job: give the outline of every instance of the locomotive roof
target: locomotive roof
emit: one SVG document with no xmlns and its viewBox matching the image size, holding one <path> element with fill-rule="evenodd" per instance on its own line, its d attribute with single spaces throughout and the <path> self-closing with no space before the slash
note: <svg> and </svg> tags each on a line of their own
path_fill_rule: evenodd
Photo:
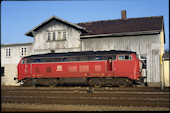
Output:
<svg viewBox="0 0 170 113">
<path fill-rule="evenodd" d="M 113 50 L 109 51 L 88 51 L 74 52 L 70 52 L 58 53 L 54 53 L 40 54 L 23 57 L 26 58 L 36 58 L 51 57 L 61 57 L 64 56 L 62 57 L 67 56 L 82 56 L 93 55 L 97 55 L 95 56 L 99 55 L 103 55 L 116 54 L 130 54 L 135 53 L 137 52 L 127 51 L 120 51 Z"/>
</svg>

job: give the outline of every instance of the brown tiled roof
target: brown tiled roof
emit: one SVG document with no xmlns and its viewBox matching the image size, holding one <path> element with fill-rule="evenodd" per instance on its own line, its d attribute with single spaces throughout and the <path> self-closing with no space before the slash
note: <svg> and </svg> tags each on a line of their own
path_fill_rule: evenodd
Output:
<svg viewBox="0 0 170 113">
<path fill-rule="evenodd" d="M 163 16 L 156 16 L 154 17 L 135 18 L 122 19 L 112 20 L 100 21 L 92 22 L 80 23 L 76 24 L 78 25 L 85 28 L 87 30 L 91 32 L 87 33 L 84 33 L 80 36 L 92 35 L 109 34 L 117 33 L 134 32 L 145 31 L 162 30 L 163 22 Z"/>
</svg>

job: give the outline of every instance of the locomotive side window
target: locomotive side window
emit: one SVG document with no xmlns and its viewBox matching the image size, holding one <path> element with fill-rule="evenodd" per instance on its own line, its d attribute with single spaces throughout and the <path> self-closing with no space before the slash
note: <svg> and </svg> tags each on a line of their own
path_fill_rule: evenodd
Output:
<svg viewBox="0 0 170 113">
<path fill-rule="evenodd" d="M 40 59 L 34 59 L 33 62 L 34 63 L 40 62 Z"/>
<path fill-rule="evenodd" d="M 116 55 L 110 55 L 106 56 L 102 56 L 102 60 L 108 60 L 110 57 L 112 60 L 116 60 Z"/>
<path fill-rule="evenodd" d="M 24 64 L 25 63 L 25 59 L 22 59 L 21 64 Z"/>
<path fill-rule="evenodd" d="M 45 62 L 52 62 L 52 59 L 50 58 L 45 58 Z"/>
<path fill-rule="evenodd" d="M 77 57 L 70 57 L 65 60 L 67 61 L 77 61 Z"/>
<path fill-rule="evenodd" d="M 34 61 L 31 59 L 27 59 L 27 63 L 32 63 Z"/>
<path fill-rule="evenodd" d="M 88 61 L 103 60 L 108 60 L 109 56 L 110 58 L 111 56 L 112 60 L 116 60 L 116 55 L 112 55 L 100 56 L 94 56 L 90 55 L 92 56 L 73 56 L 75 57 L 71 56 L 72 57 L 68 56 L 70 57 L 56 58 L 35 58 L 31 59 L 33 58 L 28 58 L 27 61 L 27 63 L 35 63 L 50 62 L 67 62 L 82 61 Z"/>
<path fill-rule="evenodd" d="M 116 55 L 113 55 L 112 60 L 116 60 Z"/>
<path fill-rule="evenodd" d="M 124 56 L 125 57 L 126 56 L 122 55 L 119 55 L 118 58 L 118 60 L 125 60 Z"/>
<path fill-rule="evenodd" d="M 27 59 L 27 63 L 37 63 L 44 62 L 45 59 Z"/>
<path fill-rule="evenodd" d="M 132 60 L 132 56 L 130 55 L 119 55 L 118 58 L 118 60 Z"/>
<path fill-rule="evenodd" d="M 88 56 L 83 56 L 85 57 L 80 57 L 80 61 L 89 61 Z"/>
<path fill-rule="evenodd" d="M 95 60 L 102 60 L 102 56 L 96 56 Z"/>
<path fill-rule="evenodd" d="M 61 62 L 62 60 L 62 58 L 54 58 L 53 57 L 52 62 Z"/>
<path fill-rule="evenodd" d="M 67 60 L 67 58 L 63 58 L 63 62 L 66 62 Z"/>
</svg>

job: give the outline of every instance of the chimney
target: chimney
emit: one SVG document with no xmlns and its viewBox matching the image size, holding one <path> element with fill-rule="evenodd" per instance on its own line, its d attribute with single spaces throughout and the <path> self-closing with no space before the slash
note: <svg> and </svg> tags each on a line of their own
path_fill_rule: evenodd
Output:
<svg viewBox="0 0 170 113">
<path fill-rule="evenodd" d="M 122 19 L 126 19 L 126 10 L 122 10 L 121 13 Z"/>
</svg>

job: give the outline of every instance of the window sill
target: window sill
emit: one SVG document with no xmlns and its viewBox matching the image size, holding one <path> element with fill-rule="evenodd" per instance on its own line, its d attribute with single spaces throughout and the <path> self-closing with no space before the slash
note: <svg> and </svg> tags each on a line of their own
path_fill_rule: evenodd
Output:
<svg viewBox="0 0 170 113">
<path fill-rule="evenodd" d="M 24 57 L 28 55 L 20 55 L 20 57 Z"/>
<path fill-rule="evenodd" d="M 11 58 L 11 56 L 5 56 L 5 58 Z"/>
<path fill-rule="evenodd" d="M 62 41 L 66 41 L 66 39 L 62 39 L 60 40 L 47 40 L 47 42 L 55 42 Z"/>
</svg>

